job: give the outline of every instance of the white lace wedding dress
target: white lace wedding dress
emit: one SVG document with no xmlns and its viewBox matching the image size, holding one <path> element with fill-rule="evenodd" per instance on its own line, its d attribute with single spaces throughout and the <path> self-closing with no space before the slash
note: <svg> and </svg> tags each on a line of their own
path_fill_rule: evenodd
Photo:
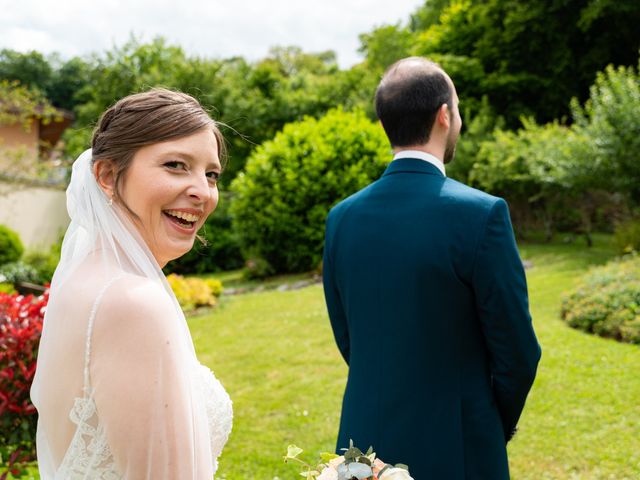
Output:
<svg viewBox="0 0 640 480">
<path fill-rule="evenodd" d="M 81 398 L 76 398 L 74 406 L 70 414 L 70 419 L 78 427 L 75 434 L 59 469 L 55 476 L 55 480 L 78 480 L 82 479 L 113 480 L 124 478 L 117 468 L 104 431 L 97 413 L 95 403 L 89 393 Z M 213 474 L 217 469 L 217 459 L 220 455 L 230 433 L 232 424 L 232 413 L 231 400 L 222 386 L 210 370 L 204 366 L 192 373 L 201 385 L 207 400 L 206 406 L 209 423 L 209 432 L 211 444 L 211 451 L 214 469 Z"/>
<path fill-rule="evenodd" d="M 118 469 L 108 442 L 106 432 L 99 415 L 93 395 L 90 373 L 90 366 L 92 335 L 97 308 L 103 295 L 112 282 L 102 289 L 91 310 L 88 323 L 85 352 L 83 396 L 75 398 L 69 417 L 75 426 L 75 433 L 61 463 L 54 476 L 55 480 L 115 480 L 125 478 Z M 205 403 L 214 475 L 217 469 L 217 461 L 228 439 L 232 426 L 232 403 L 224 388 L 208 367 L 198 364 L 188 373 L 192 380 L 190 384 L 197 388 L 195 394 L 202 397 Z"/>
<path fill-rule="evenodd" d="M 71 222 L 63 240 L 60 261 L 52 279 L 49 300 L 45 314 L 36 370 L 30 396 L 38 411 L 37 448 L 39 472 L 42 480 L 211 480 L 217 468 L 217 460 L 231 431 L 232 411 L 230 398 L 212 372 L 199 363 L 185 316 L 155 257 L 126 212 L 108 199 L 95 180 L 92 168 L 92 150 L 87 150 L 75 161 L 67 194 L 67 207 Z"/>
</svg>

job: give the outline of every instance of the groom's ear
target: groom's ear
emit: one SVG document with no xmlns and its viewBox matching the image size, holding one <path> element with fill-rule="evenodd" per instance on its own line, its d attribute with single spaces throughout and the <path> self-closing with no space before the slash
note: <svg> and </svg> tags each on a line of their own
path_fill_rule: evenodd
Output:
<svg viewBox="0 0 640 480">
<path fill-rule="evenodd" d="M 451 113 L 447 104 L 445 103 L 440 106 L 437 112 L 436 121 L 442 128 L 446 130 L 450 127 L 450 123 L 451 119 L 450 117 Z"/>
<path fill-rule="evenodd" d="M 113 198 L 115 193 L 115 172 L 113 163 L 107 159 L 99 159 L 95 161 L 93 168 L 94 175 L 99 186 L 109 198 Z"/>
</svg>

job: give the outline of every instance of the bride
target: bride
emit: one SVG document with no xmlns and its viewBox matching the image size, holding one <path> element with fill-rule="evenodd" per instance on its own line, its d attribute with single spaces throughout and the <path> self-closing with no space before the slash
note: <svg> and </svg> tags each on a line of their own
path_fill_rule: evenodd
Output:
<svg viewBox="0 0 640 480">
<path fill-rule="evenodd" d="M 221 172 L 225 145 L 217 126 L 196 100 L 185 94 L 162 89 L 156 89 L 123 98 L 103 114 L 92 138 L 92 148 L 76 159 L 66 196 L 71 223 L 64 238 L 61 259 L 52 282 L 31 396 L 39 414 L 37 437 L 38 460 L 41 479 L 211 479 L 217 468 L 217 459 L 230 433 L 232 417 L 231 400 L 210 370 L 198 363 L 186 320 L 160 268 L 189 251 L 199 230 L 218 202 L 217 180 Z"/>
</svg>

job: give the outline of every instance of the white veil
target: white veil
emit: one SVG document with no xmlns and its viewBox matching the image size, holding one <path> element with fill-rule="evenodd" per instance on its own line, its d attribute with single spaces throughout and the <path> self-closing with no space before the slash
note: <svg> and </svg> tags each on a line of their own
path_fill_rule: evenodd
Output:
<svg viewBox="0 0 640 480">
<path fill-rule="evenodd" d="M 63 285 L 65 280 L 87 256 L 98 248 L 113 252 L 118 266 L 128 272 L 159 281 L 174 303 L 178 314 L 184 317 L 176 298 L 158 264 L 133 225 L 122 213 L 117 205 L 112 204 L 96 182 L 92 167 L 92 152 L 89 148 L 73 163 L 71 180 L 66 192 L 68 213 L 71 220 L 63 241 L 60 261 L 52 281 L 52 290 L 57 285 Z"/>
<path fill-rule="evenodd" d="M 110 476 L 112 467 L 124 478 L 149 479 L 210 479 L 214 472 L 205 403 L 196 373 L 199 366 L 184 315 L 158 264 L 132 222 L 117 203 L 111 204 L 94 177 L 91 150 L 86 150 L 74 163 L 67 195 L 67 207 L 71 222 L 63 240 L 61 258 L 52 282 L 31 396 L 39 414 L 37 441 L 39 467 L 43 480 L 60 478 L 77 474 L 72 463 L 91 464 L 91 475 L 76 478 L 119 478 Z M 87 402 L 95 406 L 82 425 L 70 419 L 70 413 Z"/>
</svg>

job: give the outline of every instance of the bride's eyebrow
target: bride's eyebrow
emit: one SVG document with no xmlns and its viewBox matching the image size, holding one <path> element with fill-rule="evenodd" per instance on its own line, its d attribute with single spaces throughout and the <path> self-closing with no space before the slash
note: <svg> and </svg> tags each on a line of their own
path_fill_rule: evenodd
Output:
<svg viewBox="0 0 640 480">
<path fill-rule="evenodd" d="M 222 166 L 220 161 L 211 161 L 207 163 L 207 169 L 209 169 L 222 170 Z"/>
<path fill-rule="evenodd" d="M 177 150 L 169 150 L 171 151 L 162 152 L 160 156 L 163 159 L 174 157 L 178 157 L 186 160 L 193 161 L 194 161 L 194 157 L 190 154 L 186 152 Z"/>
</svg>

